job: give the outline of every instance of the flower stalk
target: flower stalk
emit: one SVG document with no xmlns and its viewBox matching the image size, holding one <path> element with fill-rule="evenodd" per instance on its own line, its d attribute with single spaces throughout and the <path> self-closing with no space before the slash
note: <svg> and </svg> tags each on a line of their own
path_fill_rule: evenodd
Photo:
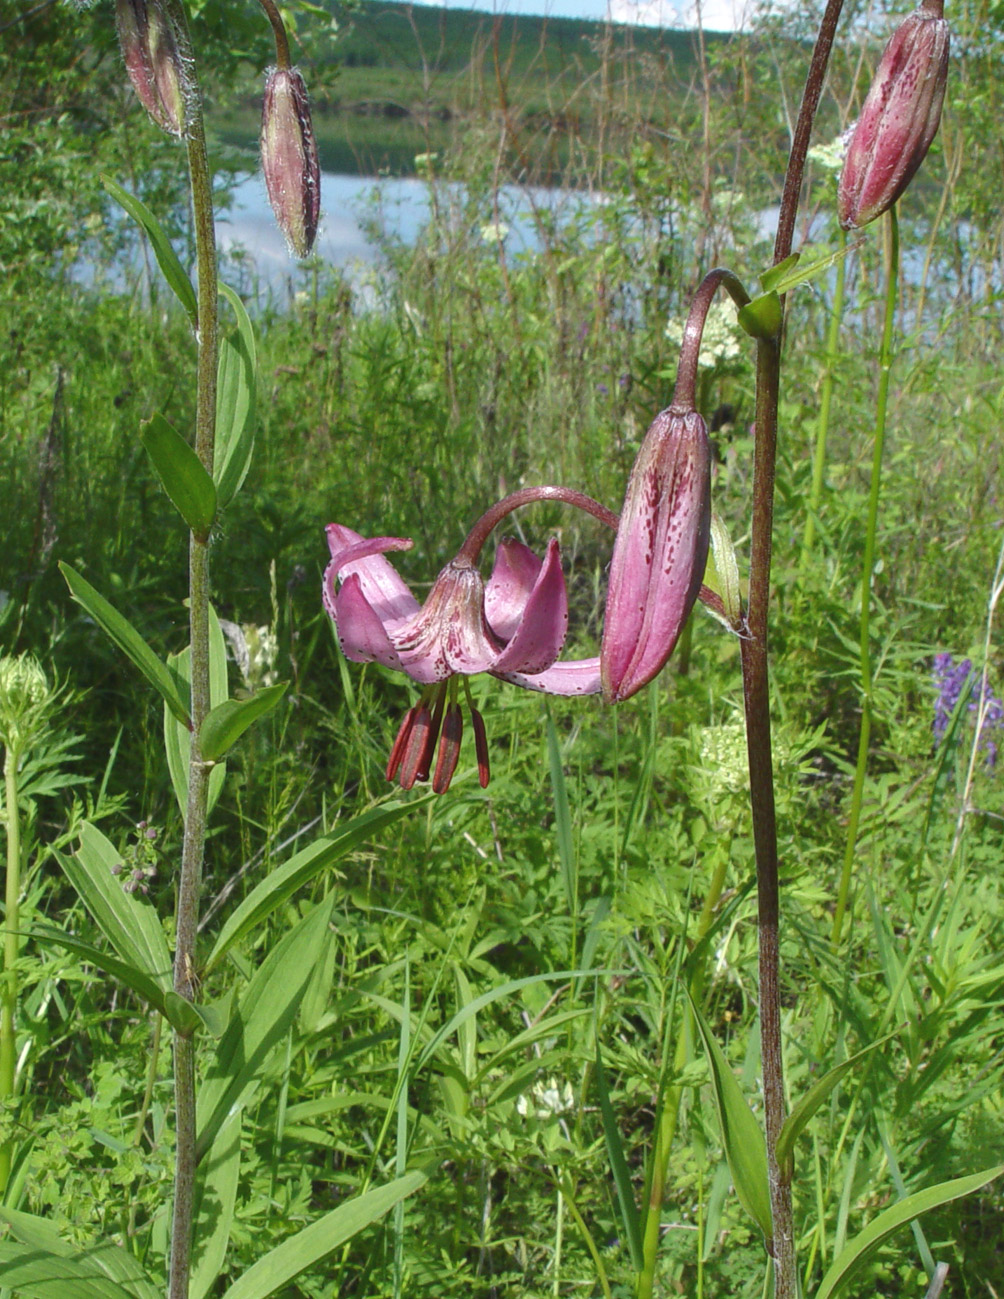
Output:
<svg viewBox="0 0 1004 1299">
<path fill-rule="evenodd" d="M 776 1142 L 785 1118 L 780 1004 L 778 855 L 771 747 L 767 641 L 782 330 L 776 336 L 757 340 L 754 473 L 748 605 L 745 632 L 740 641 L 758 900 L 758 958 L 762 1068 L 769 1185 L 773 1232 L 767 1248 L 774 1262 L 774 1299 L 796 1299 L 797 1283 L 790 1176 L 777 1165 Z M 774 251 L 775 266 L 790 255 L 809 141 L 844 0 L 828 0 L 813 52 L 791 146 L 782 195 Z"/>
<path fill-rule="evenodd" d="M 191 665 L 191 737 L 188 793 L 176 909 L 176 929 L 173 990 L 190 1002 L 195 999 L 197 963 L 196 944 L 207 822 L 209 764 L 202 760 L 198 733 L 210 707 L 209 678 L 209 539 L 191 533 L 189 549 L 189 585 Z M 212 189 L 201 100 L 193 72 L 185 132 L 194 218 L 198 285 L 198 341 L 195 452 L 210 477 L 214 466 L 218 315 L 218 289 Z M 196 1165 L 195 1043 L 190 1033 L 174 1032 L 174 1062 L 176 1118 L 176 1156 L 168 1299 L 188 1299 Z M 167 6 L 175 18 L 182 58 L 187 67 L 194 68 L 194 56 L 181 0 L 167 0 Z"/>
</svg>

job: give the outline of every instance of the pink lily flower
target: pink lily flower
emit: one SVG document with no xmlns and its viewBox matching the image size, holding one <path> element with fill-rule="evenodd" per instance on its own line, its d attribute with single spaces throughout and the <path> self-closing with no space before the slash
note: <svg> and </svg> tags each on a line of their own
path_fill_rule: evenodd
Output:
<svg viewBox="0 0 1004 1299">
<path fill-rule="evenodd" d="M 326 531 L 331 557 L 323 579 L 323 599 L 346 657 L 357 662 L 374 661 L 403 672 L 425 687 L 418 704 L 407 712 L 388 761 L 387 776 L 407 788 L 428 777 L 438 739 L 439 747 L 432 785 L 437 794 L 447 790 L 458 762 L 463 725 L 458 688 L 463 683 L 474 731 L 480 784 L 489 784 L 489 759 L 483 719 L 473 706 L 464 678 L 484 671 L 525 688 L 563 695 L 592 694 L 600 689 L 599 659 L 557 662 L 564 643 L 568 619 L 567 596 L 557 540 L 550 540 L 543 561 L 521 542 L 509 539 L 500 542 L 491 576 L 485 585 L 475 563 L 486 530 L 476 528 L 458 555 L 441 572 L 422 606 L 384 556 L 385 552 L 410 548 L 410 540 L 388 537 L 365 539 L 342 524 L 329 524 Z M 530 489 L 536 494 L 554 489 Z"/>
</svg>

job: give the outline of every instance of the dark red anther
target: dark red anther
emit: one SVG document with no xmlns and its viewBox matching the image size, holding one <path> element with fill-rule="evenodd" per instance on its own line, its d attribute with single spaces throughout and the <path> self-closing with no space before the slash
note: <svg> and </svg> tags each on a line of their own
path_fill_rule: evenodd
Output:
<svg viewBox="0 0 1004 1299">
<path fill-rule="evenodd" d="M 460 707 L 455 701 L 447 706 L 440 743 L 436 767 L 432 783 L 433 791 L 437 794 L 443 793 L 448 789 L 457 766 L 460 752 L 463 729 L 463 720 Z"/>
<path fill-rule="evenodd" d="M 479 711 L 472 706 L 471 711 L 472 728 L 474 732 L 479 781 L 482 788 L 487 788 L 490 778 L 489 756 L 486 732 L 483 718 Z"/>
<path fill-rule="evenodd" d="M 426 753 L 431 751 L 435 738 L 432 732 L 433 715 L 426 704 L 422 703 L 414 708 L 415 715 L 411 730 L 404 747 L 404 751 L 400 762 L 399 783 L 401 788 L 407 790 L 412 788 L 418 779 L 426 779 L 428 772 L 428 760 Z M 425 769 L 422 773 L 423 757 Z"/>
<path fill-rule="evenodd" d="M 421 781 L 428 780 L 432 765 L 433 755 L 440 732 L 443 718 L 445 691 L 441 691 L 436 699 L 426 742 L 422 750 L 415 779 Z"/>
<path fill-rule="evenodd" d="M 389 757 L 386 769 L 386 777 L 387 781 L 393 781 L 401 765 L 408 741 L 413 728 L 418 710 L 417 706 L 413 706 L 406 713 L 398 732 Z"/>
</svg>

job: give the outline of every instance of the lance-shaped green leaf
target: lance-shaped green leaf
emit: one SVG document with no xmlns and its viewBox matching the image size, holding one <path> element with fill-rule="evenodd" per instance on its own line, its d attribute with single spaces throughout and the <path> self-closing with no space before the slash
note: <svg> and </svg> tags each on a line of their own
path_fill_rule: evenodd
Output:
<svg viewBox="0 0 1004 1299">
<path fill-rule="evenodd" d="M 151 904 L 134 894 L 126 893 L 118 873 L 122 865 L 122 857 L 111 842 L 93 825 L 85 821 L 80 828 L 80 842 L 77 852 L 69 856 L 59 856 L 64 871 L 101 930 L 119 956 L 129 965 L 142 972 L 167 991 L 172 987 L 172 961 L 157 913 Z"/>
<path fill-rule="evenodd" d="M 763 292 L 780 291 L 779 286 L 786 276 L 793 272 L 801 256 L 801 252 L 793 252 L 779 263 L 770 267 L 758 276 Z"/>
<path fill-rule="evenodd" d="M 896 1036 L 902 1030 L 897 1028 L 848 1058 L 830 1070 L 811 1087 L 792 1109 L 781 1128 L 776 1147 L 776 1158 L 779 1166 L 790 1174 L 790 1168 L 785 1168 L 792 1160 L 795 1142 L 810 1120 L 839 1081 L 867 1055 Z"/>
<path fill-rule="evenodd" d="M 370 1190 L 333 1210 L 295 1235 L 285 1240 L 240 1277 L 224 1294 L 223 1299 L 265 1299 L 286 1285 L 301 1272 L 317 1263 L 367 1227 L 384 1217 L 394 1206 L 421 1187 L 428 1180 L 425 1171 L 414 1170 L 381 1187 Z"/>
<path fill-rule="evenodd" d="M 30 934 L 36 941 L 61 948 L 130 987 L 145 1002 L 160 1013 L 180 1032 L 191 1034 L 204 1023 L 203 1013 L 190 1003 L 136 967 L 76 937 L 53 927 L 39 924 L 31 927 Z M 57 853 L 59 861 L 65 860 Z"/>
<path fill-rule="evenodd" d="M 226 921 L 205 964 L 206 973 L 215 967 L 230 948 L 271 914 L 288 898 L 357 846 L 381 834 L 386 828 L 406 814 L 418 814 L 422 804 L 430 801 L 435 795 L 430 794 L 409 803 L 390 802 L 341 824 L 329 834 L 322 837 L 270 872 L 239 905 Z"/>
<path fill-rule="evenodd" d="M 125 190 L 107 176 L 101 176 L 102 183 L 106 189 L 140 226 L 148 236 L 159 266 L 168 284 L 189 316 L 193 331 L 198 329 L 198 307 L 196 295 L 191 282 L 160 223 L 148 207 L 139 199 Z"/>
<path fill-rule="evenodd" d="M 62 1238 L 48 1220 L 5 1206 L 0 1206 L 0 1220 L 8 1225 L 17 1243 L 9 1238 L 0 1245 L 0 1278 L 8 1292 L 29 1299 L 159 1299 L 160 1292 L 151 1281 L 136 1258 L 109 1240 L 80 1251 Z"/>
<path fill-rule="evenodd" d="M 273 709 L 285 693 L 289 683 L 283 682 L 260 690 L 246 700 L 227 700 L 211 710 L 204 720 L 200 729 L 200 749 L 204 760 L 214 761 L 222 756 L 255 721 Z"/>
<path fill-rule="evenodd" d="M 237 1105 L 246 1105 L 260 1082 L 275 1049 L 284 1042 L 323 947 L 331 909 L 330 896 L 298 923 L 269 953 L 245 991 L 216 1050 L 199 1091 L 197 1112 L 199 1158 L 212 1145 L 225 1119 Z"/>
<path fill-rule="evenodd" d="M 205 1299 L 223 1268 L 233 1220 L 240 1169 L 242 1109 L 237 1108 L 227 1117 L 206 1157 L 199 1167 L 195 1193 L 194 1215 L 196 1247 L 189 1286 L 188 1299 Z"/>
<path fill-rule="evenodd" d="M 174 716 L 190 730 L 191 726 L 187 688 L 147 644 L 134 627 L 72 567 L 61 561 L 59 567 L 74 599 L 79 603 L 109 637 L 127 656 L 161 695 Z"/>
<path fill-rule="evenodd" d="M 234 497 L 243 483 L 252 461 L 255 440 L 257 359 L 253 326 L 241 300 L 234 291 L 224 284 L 219 290 L 231 305 L 237 318 L 237 332 L 220 340 L 217 385 L 216 416 L 216 454 L 214 464 L 214 475 L 220 508 L 226 506 Z"/>
<path fill-rule="evenodd" d="M 845 1288 L 859 1273 L 875 1250 L 893 1233 L 927 1211 L 974 1192 L 1004 1173 L 1004 1163 L 982 1172 L 938 1184 L 908 1196 L 882 1212 L 861 1232 L 844 1247 L 824 1277 L 814 1299 L 829 1299 L 843 1292 Z"/>
<path fill-rule="evenodd" d="M 141 439 L 169 497 L 196 538 L 202 542 L 206 540 L 216 517 L 217 499 L 216 487 L 194 450 L 165 417 L 157 413 L 141 424 Z"/>
<path fill-rule="evenodd" d="M 811 262 L 807 263 L 798 270 L 797 263 L 801 254 L 793 254 L 782 262 L 761 274 L 759 278 L 765 294 L 772 291 L 781 296 L 800 285 L 820 278 L 833 266 L 853 251 L 861 247 L 864 242 L 863 238 L 845 245 Z"/>
<path fill-rule="evenodd" d="M 743 1206 L 760 1227 L 766 1239 L 771 1239 L 773 1233 L 765 1142 L 763 1134 L 717 1041 L 691 997 L 690 1001 L 710 1066 L 724 1149 L 738 1198 Z"/>
<path fill-rule="evenodd" d="M 185 815 L 187 807 L 191 738 L 191 730 L 180 725 L 165 706 L 164 715 L 164 741 L 170 776 L 181 813 Z M 228 699 L 228 677 L 226 643 L 215 609 L 209 605 L 209 695 L 211 709 Z M 209 775 L 207 811 L 211 811 L 219 798 L 226 774 L 226 763 L 219 762 L 214 765 Z M 186 647 L 180 654 L 170 656 L 168 662 L 170 667 L 185 684 L 186 690 L 191 686 L 190 648 Z"/>
</svg>

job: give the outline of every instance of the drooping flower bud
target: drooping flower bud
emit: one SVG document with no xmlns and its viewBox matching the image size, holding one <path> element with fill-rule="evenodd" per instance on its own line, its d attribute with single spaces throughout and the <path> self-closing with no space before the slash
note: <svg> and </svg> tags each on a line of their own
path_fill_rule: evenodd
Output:
<svg viewBox="0 0 1004 1299">
<path fill-rule="evenodd" d="M 129 77 L 141 101 L 154 121 L 167 132 L 177 136 L 183 135 L 186 120 L 184 87 L 185 75 L 172 22 L 159 0 L 117 0 L 117 26 L 120 44 Z"/>
<path fill-rule="evenodd" d="M 298 69 L 277 67 L 268 70 L 264 95 L 261 137 L 261 158 L 268 196 L 277 221 L 293 255 L 302 258 L 310 253 L 316 234 L 320 210 L 320 174 L 317 148 L 314 136 L 304 80 Z"/>
<path fill-rule="evenodd" d="M 861 228 L 888 210 L 900 197 L 919 168 L 938 129 L 946 86 L 950 38 L 949 27 L 943 16 L 943 0 L 927 0 L 901 23 L 886 47 L 850 142 L 837 194 L 840 225 L 845 229 Z"/>
<path fill-rule="evenodd" d="M 694 410 L 671 406 L 658 415 L 647 433 L 631 473 L 611 561 L 600 658 L 602 689 L 608 702 L 629 698 L 657 675 L 667 661 L 698 596 L 707 561 L 710 533 L 710 446 L 705 420 Z"/>
</svg>

